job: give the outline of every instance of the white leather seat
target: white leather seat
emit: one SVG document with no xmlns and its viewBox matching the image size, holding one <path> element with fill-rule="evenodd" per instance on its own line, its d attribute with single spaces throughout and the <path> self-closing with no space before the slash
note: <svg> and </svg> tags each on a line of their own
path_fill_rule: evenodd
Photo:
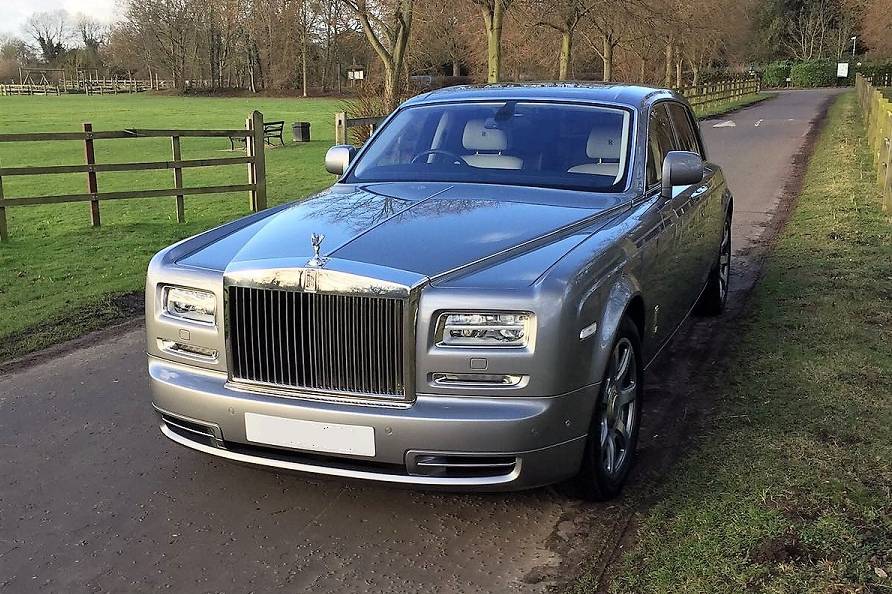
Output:
<svg viewBox="0 0 892 594">
<path fill-rule="evenodd" d="M 602 175 L 616 177 L 619 172 L 622 144 L 620 136 L 621 132 L 615 126 L 601 128 L 596 126 L 589 134 L 586 146 L 586 156 L 595 161 L 578 165 L 569 168 L 568 173 L 581 173 Z"/>
<path fill-rule="evenodd" d="M 496 169 L 520 169 L 524 161 L 518 157 L 501 154 L 508 146 L 507 134 L 501 129 L 489 129 L 485 127 L 485 120 L 481 119 L 469 120 L 463 132 L 462 143 L 465 150 L 475 152 L 461 156 L 465 162 L 472 167 Z"/>
</svg>

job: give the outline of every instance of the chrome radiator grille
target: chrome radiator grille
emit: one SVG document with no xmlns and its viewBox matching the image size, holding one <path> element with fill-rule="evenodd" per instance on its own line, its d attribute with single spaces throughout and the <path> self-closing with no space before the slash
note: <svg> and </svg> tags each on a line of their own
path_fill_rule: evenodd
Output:
<svg viewBox="0 0 892 594">
<path fill-rule="evenodd" d="M 400 299 L 312 293 L 231 286 L 228 290 L 228 326 L 230 346 L 230 368 L 233 379 L 279 386 L 365 395 L 404 396 L 403 361 L 403 331 L 404 301 Z"/>
</svg>

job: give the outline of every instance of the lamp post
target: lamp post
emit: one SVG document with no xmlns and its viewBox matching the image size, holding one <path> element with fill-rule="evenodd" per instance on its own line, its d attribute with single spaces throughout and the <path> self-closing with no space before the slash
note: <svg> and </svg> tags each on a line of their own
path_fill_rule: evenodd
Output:
<svg viewBox="0 0 892 594">
<path fill-rule="evenodd" d="M 852 36 L 851 39 L 853 44 L 852 47 L 852 57 L 854 60 L 856 49 L 856 44 L 857 36 Z"/>
</svg>

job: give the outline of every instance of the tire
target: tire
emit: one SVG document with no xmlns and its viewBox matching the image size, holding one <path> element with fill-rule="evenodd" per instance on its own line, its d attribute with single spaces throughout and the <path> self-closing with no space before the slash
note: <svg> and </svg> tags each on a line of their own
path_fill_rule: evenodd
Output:
<svg viewBox="0 0 892 594">
<path fill-rule="evenodd" d="M 624 317 L 613 344 L 590 427 L 581 469 L 574 481 L 574 492 L 588 501 L 602 501 L 612 499 L 620 493 L 633 464 L 640 426 L 643 385 L 643 374 L 640 350 L 640 339 L 637 327 L 629 318 Z"/>
<path fill-rule="evenodd" d="M 723 232 L 718 256 L 711 272 L 703 293 L 697 305 L 697 313 L 706 316 L 717 316 L 723 312 L 727 301 L 729 287 L 731 267 L 731 218 L 730 213 L 726 218 L 723 227 Z"/>
</svg>

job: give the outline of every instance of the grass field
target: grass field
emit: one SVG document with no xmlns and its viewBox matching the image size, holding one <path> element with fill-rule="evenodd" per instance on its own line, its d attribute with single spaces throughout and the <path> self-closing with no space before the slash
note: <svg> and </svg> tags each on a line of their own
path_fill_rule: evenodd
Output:
<svg viewBox="0 0 892 594">
<path fill-rule="evenodd" d="M 11 241 L 0 245 L 0 360 L 99 327 L 119 316 L 121 304 L 110 296 L 139 290 L 143 283 L 146 264 L 153 253 L 172 242 L 249 212 L 247 194 L 186 196 L 186 224 L 176 224 L 173 197 L 101 202 L 102 228 L 91 228 L 88 203 L 7 208 Z M 82 122 L 92 122 L 95 131 L 129 128 L 243 128 L 248 113 L 258 108 L 267 121 L 286 120 L 286 140 L 290 140 L 290 122 L 310 121 L 313 142 L 267 150 L 268 194 L 270 205 L 301 197 L 327 186 L 333 178 L 322 166 L 325 151 L 333 142 L 333 114 L 343 103 L 335 99 L 192 98 L 139 95 L 108 96 L 0 97 L 0 132 L 80 131 Z M 76 141 L 0 143 L 0 164 L 6 167 L 83 163 L 83 143 Z M 170 139 L 96 140 L 97 163 L 171 159 Z M 85 174 L 8 177 L 3 180 L 4 195 L 11 197 L 85 192 Z M 172 187 L 172 171 L 99 173 L 99 191 Z M 184 186 L 246 183 L 246 165 L 183 170 Z M 230 156 L 228 139 L 186 139 L 182 141 L 183 158 Z"/>
<path fill-rule="evenodd" d="M 764 277 L 753 293 L 750 312 L 739 337 L 740 344 L 715 399 L 718 410 L 696 448 L 650 494 L 657 501 L 640 520 L 637 543 L 627 554 L 612 591 L 643 593 L 859 593 L 892 591 L 892 326 L 892 219 L 881 211 L 872 162 L 854 94 L 848 92 L 832 108 L 808 170 L 800 200 L 765 267 Z"/>
</svg>

